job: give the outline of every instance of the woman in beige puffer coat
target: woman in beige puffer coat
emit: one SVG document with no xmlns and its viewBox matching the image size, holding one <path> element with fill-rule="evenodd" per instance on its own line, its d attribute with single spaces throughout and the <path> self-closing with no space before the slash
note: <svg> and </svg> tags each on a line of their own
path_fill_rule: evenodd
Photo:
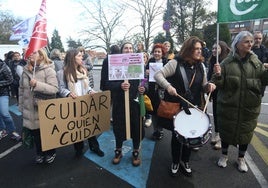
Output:
<svg viewBox="0 0 268 188">
<path fill-rule="evenodd" d="M 38 51 L 31 54 L 28 59 L 28 64 L 24 67 L 22 75 L 20 82 L 19 93 L 19 109 L 22 113 L 23 119 L 23 126 L 29 129 L 31 133 L 34 138 L 34 142 L 36 147 L 36 153 L 37 155 L 35 159 L 36 163 L 44 163 L 42 162 L 50 163 L 54 161 L 56 154 L 54 149 L 43 152 L 41 148 L 41 142 L 39 121 L 38 112 L 38 107 L 34 98 L 34 94 L 39 93 L 56 97 L 56 93 L 58 92 L 58 84 L 53 62 L 48 59 L 46 52 L 42 49 L 38 50 Z"/>
</svg>

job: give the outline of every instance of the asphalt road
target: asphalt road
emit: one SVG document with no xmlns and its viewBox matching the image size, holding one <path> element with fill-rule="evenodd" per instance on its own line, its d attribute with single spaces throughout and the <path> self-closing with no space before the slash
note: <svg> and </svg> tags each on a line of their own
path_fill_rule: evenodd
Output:
<svg viewBox="0 0 268 188">
<path fill-rule="evenodd" d="M 268 154 L 267 150 L 268 142 L 268 92 L 266 92 L 263 101 L 262 110 L 259 119 L 259 125 L 255 131 L 254 138 L 248 149 L 246 156 L 246 160 L 249 166 L 249 171 L 246 173 L 240 173 L 237 169 L 236 165 L 237 153 L 237 148 L 233 147 L 229 148 L 229 159 L 228 166 L 224 169 L 217 167 L 216 163 L 220 155 L 220 151 L 213 150 L 209 143 L 205 145 L 198 151 L 192 153 L 190 164 L 193 170 L 193 177 L 186 177 L 179 173 L 178 177 L 171 177 L 168 172 L 171 164 L 170 145 L 170 132 L 165 131 L 164 138 L 160 141 L 155 142 L 152 157 L 150 161 L 148 174 L 142 180 L 146 182 L 144 187 L 153 188 L 171 187 L 200 188 L 212 188 L 216 187 L 221 188 L 231 187 L 242 188 L 249 188 L 268 187 L 267 181 L 268 179 Z M 119 188 L 135 187 L 131 183 L 120 178 L 114 173 L 113 173 L 85 157 L 78 159 L 74 157 L 73 146 L 68 146 L 57 149 L 57 156 L 53 164 L 47 165 L 46 164 L 38 165 L 34 163 L 34 158 L 35 154 L 34 150 L 27 149 L 21 146 L 21 143 L 17 142 L 7 137 L 0 141 L 0 188 L 46 188 L 55 187 L 59 188 L 88 187 L 100 188 L 105 187 L 121 187 Z M 94 70 L 95 89 L 99 91 L 100 70 Z M 22 121 L 22 117 L 12 113 L 15 122 L 18 128 L 21 132 Z M 151 140 L 151 135 L 153 131 L 152 127 L 146 128 L 146 138 Z M 137 173 L 133 166 L 127 173 L 131 177 L 133 172 Z M 211 114 L 211 103 L 208 106 L 208 113 Z M 14 104 L 14 99 L 11 99 L 11 105 Z M 144 173 L 141 169 L 140 174 Z M 101 146 L 106 143 L 100 143 Z"/>
</svg>

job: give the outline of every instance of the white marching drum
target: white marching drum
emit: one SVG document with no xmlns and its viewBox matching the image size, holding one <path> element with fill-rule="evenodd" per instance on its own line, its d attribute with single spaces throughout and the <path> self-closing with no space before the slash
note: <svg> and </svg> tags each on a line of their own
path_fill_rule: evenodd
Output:
<svg viewBox="0 0 268 188">
<path fill-rule="evenodd" d="M 207 114 L 194 108 L 189 108 L 191 115 L 186 114 L 184 110 L 183 110 L 177 114 L 174 118 L 174 129 L 178 139 L 180 142 L 193 148 L 201 146 L 207 143 L 211 136 L 211 125 L 209 117 Z"/>
</svg>

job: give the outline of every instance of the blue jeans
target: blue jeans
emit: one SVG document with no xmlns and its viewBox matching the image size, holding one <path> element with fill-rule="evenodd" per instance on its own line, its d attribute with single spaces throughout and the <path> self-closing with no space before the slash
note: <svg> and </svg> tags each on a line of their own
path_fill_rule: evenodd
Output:
<svg viewBox="0 0 268 188">
<path fill-rule="evenodd" d="M 13 119 L 10 113 L 9 112 L 9 96 L 0 96 L 0 130 L 6 129 L 8 133 L 11 133 L 16 130 Z"/>
</svg>

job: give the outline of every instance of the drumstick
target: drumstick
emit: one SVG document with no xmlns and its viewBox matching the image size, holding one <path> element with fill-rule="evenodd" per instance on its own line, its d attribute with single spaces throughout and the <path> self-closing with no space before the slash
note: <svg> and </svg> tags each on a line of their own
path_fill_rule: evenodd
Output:
<svg viewBox="0 0 268 188">
<path fill-rule="evenodd" d="M 211 96 L 211 92 L 209 92 L 209 94 L 206 100 L 205 107 L 204 105 L 203 113 L 205 113 L 209 100 L 210 96 Z"/>
<path fill-rule="evenodd" d="M 202 111 L 194 105 L 180 95 L 179 94 L 175 95 L 179 97 L 186 102 L 191 106 L 201 112 L 204 113 L 203 111 Z"/>
</svg>

